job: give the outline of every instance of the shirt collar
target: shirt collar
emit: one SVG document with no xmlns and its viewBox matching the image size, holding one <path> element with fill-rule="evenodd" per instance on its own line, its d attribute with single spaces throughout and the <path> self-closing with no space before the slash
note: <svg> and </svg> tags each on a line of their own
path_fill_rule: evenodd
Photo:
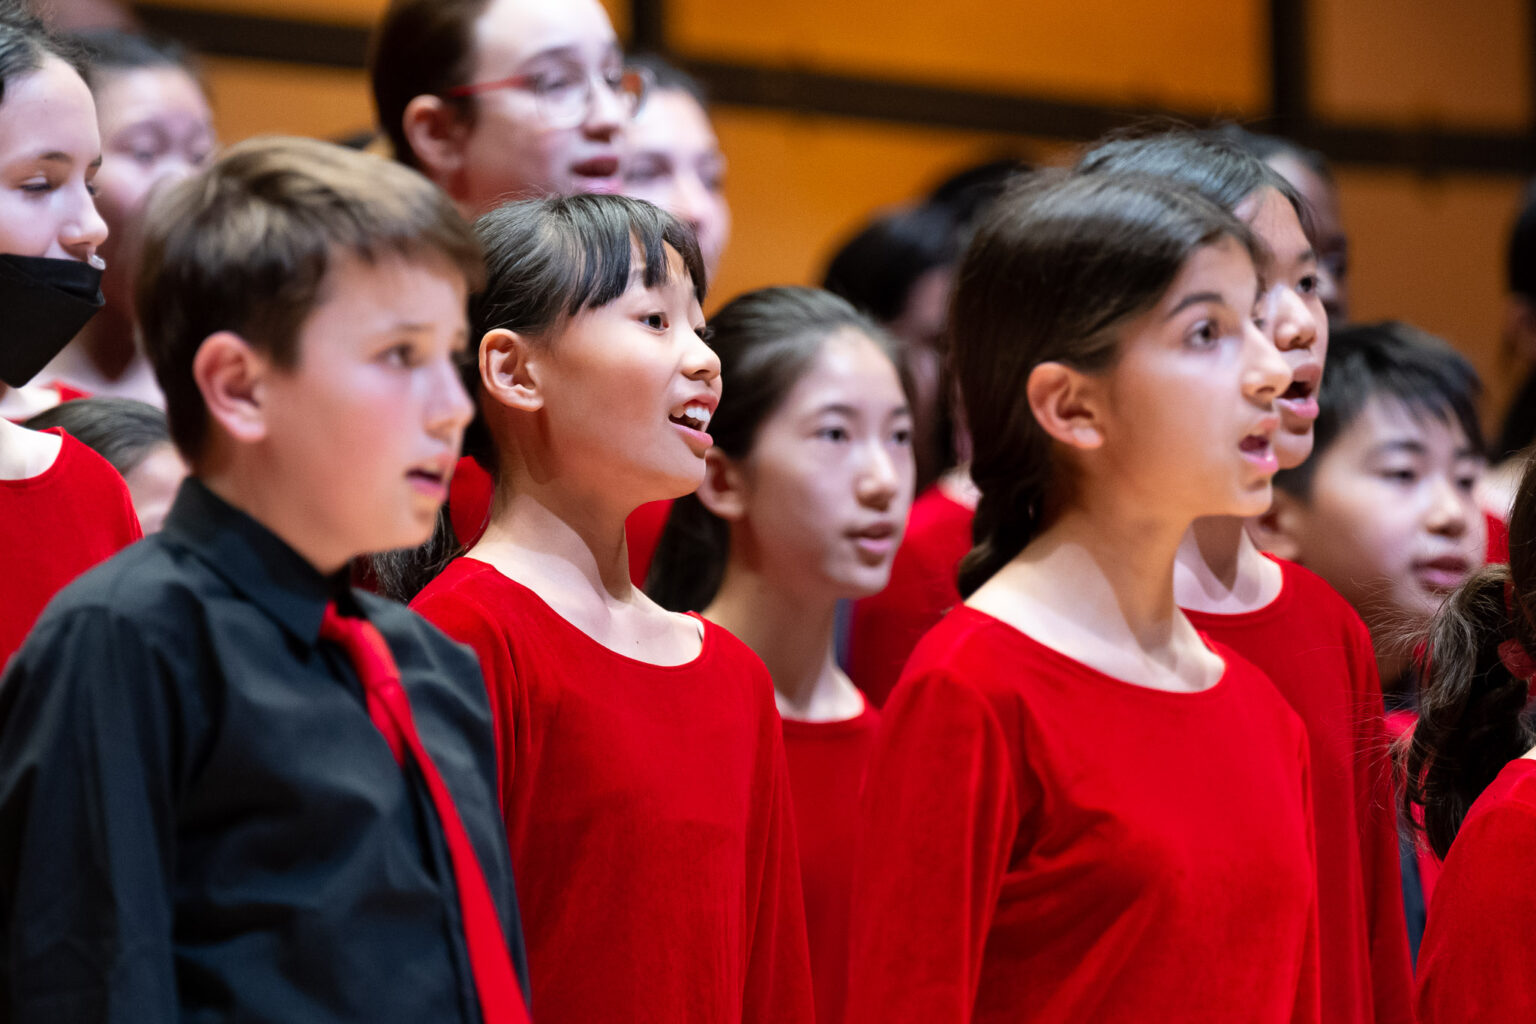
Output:
<svg viewBox="0 0 1536 1024">
<path fill-rule="evenodd" d="M 255 518 L 221 498 L 195 477 L 187 477 L 164 521 L 162 536 L 187 548 L 226 582 L 305 644 L 317 644 L 326 605 L 336 601 L 343 611 L 355 611 L 345 570 L 327 577 Z"/>
</svg>

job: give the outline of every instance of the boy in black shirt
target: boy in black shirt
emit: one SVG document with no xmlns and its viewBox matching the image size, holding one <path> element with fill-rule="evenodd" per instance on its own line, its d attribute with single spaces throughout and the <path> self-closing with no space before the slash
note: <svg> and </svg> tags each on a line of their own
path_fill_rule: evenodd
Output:
<svg viewBox="0 0 1536 1024">
<path fill-rule="evenodd" d="M 0 682 L 0 1018 L 17 1024 L 98 1021 L 525 1022 L 522 943 L 496 794 L 489 706 L 475 659 L 405 608 L 346 587 L 346 568 L 358 554 L 419 544 L 429 536 L 471 411 L 453 364 L 466 348 L 465 296 L 482 274 L 475 238 L 435 187 L 398 165 L 309 140 L 261 139 L 233 147 L 207 171 L 160 196 L 150 217 L 137 298 L 146 346 L 167 401 L 171 433 L 193 470 L 160 532 L 80 579 L 51 604 Z"/>
</svg>

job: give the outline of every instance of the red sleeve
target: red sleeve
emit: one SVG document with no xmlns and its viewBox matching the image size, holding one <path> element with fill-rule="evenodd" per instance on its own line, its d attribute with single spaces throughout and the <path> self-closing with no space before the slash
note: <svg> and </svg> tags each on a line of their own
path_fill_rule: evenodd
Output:
<svg viewBox="0 0 1536 1024">
<path fill-rule="evenodd" d="M 749 925 L 751 947 L 747 962 L 742 1011 L 742 1024 L 810 1024 L 815 1016 L 799 863 L 787 766 L 776 710 L 768 708 L 764 719 L 768 725 L 769 767 L 762 825 L 764 834 L 756 864 L 755 904 Z"/>
<path fill-rule="evenodd" d="M 513 707 L 517 678 L 506 636 L 493 617 L 477 604 L 451 594 L 425 594 L 410 606 L 457 642 L 468 645 L 474 652 L 478 660 L 492 711 L 498 774 L 498 796 L 503 806 L 515 771 L 517 709 Z"/>
<path fill-rule="evenodd" d="M 1298 976 L 1298 989 L 1292 1015 L 1293 1024 L 1319 1024 L 1322 1015 L 1321 970 L 1317 887 L 1313 885 L 1300 972 Z M 1304 728 L 1298 723 L 1299 754 L 1298 759 L 1301 775 L 1301 792 L 1305 809 L 1306 841 L 1311 863 L 1311 878 L 1317 878 L 1316 860 L 1317 856 L 1315 820 L 1312 792 L 1310 747 Z"/>
<path fill-rule="evenodd" d="M 1432 903 L 1418 961 L 1417 1011 L 1420 1024 L 1499 1024 L 1536 1021 L 1536 972 L 1530 968 L 1531 925 L 1536 919 L 1536 886 L 1531 877 L 1531 856 L 1536 847 L 1536 812 L 1524 804 L 1504 804 L 1479 817 L 1469 817 L 1451 850 L 1436 896 Z"/>
<path fill-rule="evenodd" d="M 1375 656 L 1368 631 L 1358 617 L 1351 617 L 1349 656 L 1356 709 L 1357 749 L 1364 761 L 1356 775 L 1357 814 L 1361 832 L 1359 845 L 1370 951 L 1374 1015 L 1377 1024 L 1412 1024 L 1414 1016 L 1412 1004 L 1413 980 L 1403 903 L 1395 793 L 1389 740 Z"/>
<path fill-rule="evenodd" d="M 977 689 L 936 670 L 923 676 L 908 676 L 891 696 L 872 755 L 863 803 L 864 832 L 854 880 L 848 1021 L 941 1023 L 970 1021 L 980 977 L 984 947 L 1020 821 L 1012 759 L 1005 733 L 992 706 Z"/>
</svg>

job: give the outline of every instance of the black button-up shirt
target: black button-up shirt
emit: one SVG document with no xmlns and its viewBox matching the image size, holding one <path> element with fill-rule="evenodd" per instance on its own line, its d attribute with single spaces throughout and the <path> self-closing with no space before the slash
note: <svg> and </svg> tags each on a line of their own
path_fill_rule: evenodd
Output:
<svg viewBox="0 0 1536 1024">
<path fill-rule="evenodd" d="M 480 1020 L 446 844 L 424 784 L 414 767 L 402 770 L 366 711 L 360 683 L 343 650 L 318 638 L 327 602 L 366 617 L 382 632 L 397 661 L 422 741 L 448 784 L 479 857 L 525 989 L 526 966 L 497 794 L 489 707 L 476 659 L 407 609 L 328 579 L 261 525 L 193 480 L 186 481 L 161 533 L 132 547 L 67 588 L 49 607 L 0 681 L 0 1019 L 12 1024 L 188 1021 L 381 1024 Z"/>
</svg>

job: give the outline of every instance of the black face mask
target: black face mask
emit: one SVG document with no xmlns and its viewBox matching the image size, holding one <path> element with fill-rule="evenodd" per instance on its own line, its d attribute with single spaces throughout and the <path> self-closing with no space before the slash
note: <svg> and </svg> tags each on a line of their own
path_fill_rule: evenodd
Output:
<svg viewBox="0 0 1536 1024">
<path fill-rule="evenodd" d="M 66 345 L 104 304 L 100 288 L 102 270 L 78 260 L 0 254 L 0 380 L 15 388 L 26 384 Z"/>
</svg>

